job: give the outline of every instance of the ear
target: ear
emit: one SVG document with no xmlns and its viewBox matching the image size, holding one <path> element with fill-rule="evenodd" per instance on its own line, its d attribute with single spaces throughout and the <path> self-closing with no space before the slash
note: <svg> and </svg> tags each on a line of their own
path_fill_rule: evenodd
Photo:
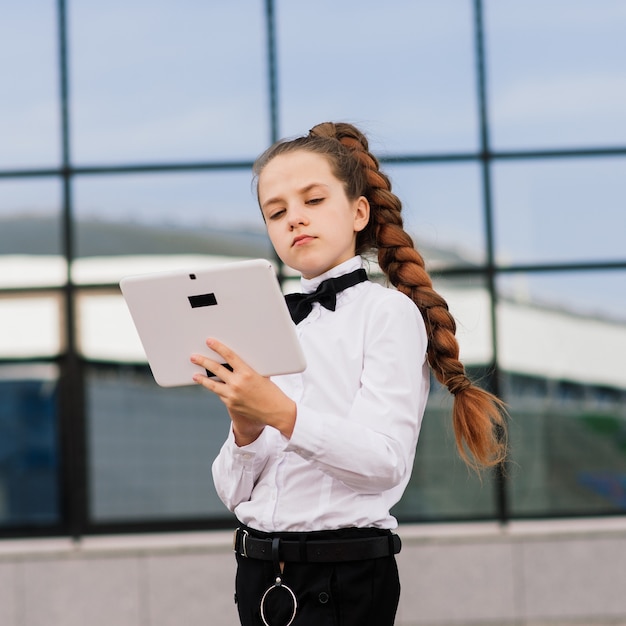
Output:
<svg viewBox="0 0 626 626">
<path fill-rule="evenodd" d="M 370 204 L 366 197 L 360 196 L 355 202 L 354 207 L 355 211 L 354 216 L 354 231 L 359 232 L 363 230 L 369 222 L 370 214 Z"/>
</svg>

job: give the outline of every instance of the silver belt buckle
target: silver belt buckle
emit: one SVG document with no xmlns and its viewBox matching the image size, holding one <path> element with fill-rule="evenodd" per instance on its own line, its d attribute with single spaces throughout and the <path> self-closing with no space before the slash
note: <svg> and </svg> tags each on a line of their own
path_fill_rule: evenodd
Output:
<svg viewBox="0 0 626 626">
<path fill-rule="evenodd" d="M 247 539 L 249 535 L 248 531 L 244 529 L 242 532 L 242 552 L 241 552 L 244 557 L 248 558 L 247 549 Z"/>
<path fill-rule="evenodd" d="M 239 533 L 242 532 L 241 552 L 242 556 L 248 558 L 247 549 L 247 539 L 249 535 L 248 530 L 242 530 L 238 526 L 233 533 L 233 550 L 236 554 L 238 550 L 237 547 L 237 538 Z"/>
</svg>

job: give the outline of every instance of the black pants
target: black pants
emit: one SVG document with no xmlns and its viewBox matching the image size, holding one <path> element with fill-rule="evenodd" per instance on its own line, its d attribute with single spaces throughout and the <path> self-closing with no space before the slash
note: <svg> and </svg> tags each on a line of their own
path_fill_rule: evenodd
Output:
<svg viewBox="0 0 626 626">
<path fill-rule="evenodd" d="M 298 608 L 292 626 L 393 626 L 400 596 L 400 586 L 395 556 L 383 558 L 335 563 L 285 563 L 281 577 L 282 583 L 290 588 L 297 598 Z M 274 585 L 276 577 L 275 565 L 271 562 L 247 558 L 237 554 L 236 601 L 242 626 L 262 626 L 260 607 L 263 594 Z M 270 626 L 286 626 L 293 612 L 293 602 L 288 590 L 277 588 L 267 594 L 264 609 L 265 617 Z M 352 529 L 339 531 L 318 532 L 311 534 L 321 539 L 348 538 L 354 531 L 362 538 L 364 533 L 383 534 L 387 531 Z"/>
</svg>

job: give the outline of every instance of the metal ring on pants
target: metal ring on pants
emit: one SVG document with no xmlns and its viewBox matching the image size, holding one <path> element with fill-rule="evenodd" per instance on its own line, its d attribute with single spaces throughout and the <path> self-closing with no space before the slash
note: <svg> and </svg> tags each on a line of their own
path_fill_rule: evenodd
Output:
<svg viewBox="0 0 626 626">
<path fill-rule="evenodd" d="M 268 588 L 264 593 L 261 600 L 260 607 L 261 616 L 264 626 L 276 626 L 278 625 L 268 623 L 265 613 L 265 601 L 271 591 L 278 589 L 283 589 L 290 594 L 293 605 L 293 611 L 287 623 L 281 626 L 290 626 L 295 618 L 297 610 L 297 600 L 295 594 L 288 586 L 283 584 L 281 577 L 277 575 L 275 584 Z"/>
</svg>

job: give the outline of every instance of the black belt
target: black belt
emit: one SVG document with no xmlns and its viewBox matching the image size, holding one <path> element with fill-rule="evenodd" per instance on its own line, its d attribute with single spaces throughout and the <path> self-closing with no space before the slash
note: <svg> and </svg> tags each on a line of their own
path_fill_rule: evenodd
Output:
<svg viewBox="0 0 626 626">
<path fill-rule="evenodd" d="M 278 543 L 278 557 L 280 561 L 291 562 L 309 562 L 313 563 L 357 561 L 387 557 L 399 553 L 401 549 L 401 541 L 399 536 L 391 533 L 385 536 L 331 540 L 308 540 L 297 541 L 280 539 Z M 247 558 L 270 561 L 275 559 L 276 538 L 260 538 L 254 536 L 244 529 L 236 528 L 234 535 L 234 551 Z"/>
</svg>

